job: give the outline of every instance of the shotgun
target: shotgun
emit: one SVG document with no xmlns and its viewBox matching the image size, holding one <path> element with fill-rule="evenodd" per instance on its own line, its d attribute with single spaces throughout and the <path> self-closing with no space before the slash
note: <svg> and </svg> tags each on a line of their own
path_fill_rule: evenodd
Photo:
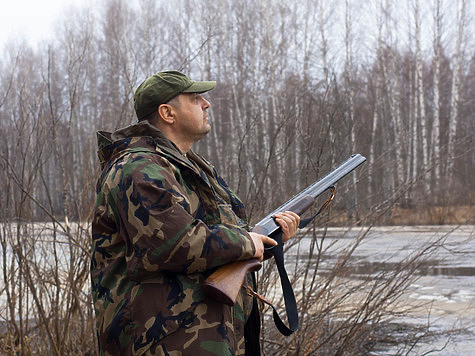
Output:
<svg viewBox="0 0 475 356">
<path fill-rule="evenodd" d="M 265 235 L 270 236 L 280 230 L 280 226 L 276 224 L 273 217 L 276 213 L 286 211 L 292 211 L 299 215 L 301 215 L 311 207 L 319 196 L 326 191 L 333 188 L 336 183 L 367 160 L 359 154 L 353 154 L 350 158 L 322 178 L 303 190 L 264 218 L 256 224 L 252 231 L 258 233 Z M 256 258 L 234 262 L 220 267 L 214 272 L 202 283 L 202 287 L 205 293 L 210 297 L 216 300 L 231 306 L 235 304 L 237 296 L 242 285 L 247 272 L 260 270 L 261 264 Z M 318 213 L 303 223 L 298 227 L 303 227 L 315 217 Z"/>
</svg>

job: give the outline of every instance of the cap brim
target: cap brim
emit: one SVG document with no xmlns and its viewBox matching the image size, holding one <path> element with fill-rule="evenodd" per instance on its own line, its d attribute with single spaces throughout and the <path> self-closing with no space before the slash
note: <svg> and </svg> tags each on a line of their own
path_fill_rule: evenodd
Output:
<svg viewBox="0 0 475 356">
<path fill-rule="evenodd" d="M 183 91 L 185 93 L 203 93 L 213 89 L 216 85 L 216 81 L 194 81 L 192 85 Z"/>
</svg>

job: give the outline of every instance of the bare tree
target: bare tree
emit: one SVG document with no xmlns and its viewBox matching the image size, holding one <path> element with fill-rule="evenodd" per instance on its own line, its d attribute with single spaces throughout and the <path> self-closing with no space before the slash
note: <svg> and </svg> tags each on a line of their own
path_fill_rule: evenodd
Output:
<svg viewBox="0 0 475 356">
<path fill-rule="evenodd" d="M 441 25 L 442 21 L 441 6 L 441 0 L 434 0 L 434 37 L 433 41 L 434 55 L 433 65 L 434 65 L 433 81 L 434 111 L 434 117 L 432 127 L 432 160 L 435 165 L 435 181 L 436 185 L 441 184 L 441 173 L 440 140 L 440 118 L 441 110 L 440 95 L 441 73 L 440 73 L 442 49 L 441 36 Z"/>
<path fill-rule="evenodd" d="M 457 128 L 459 120 L 460 88 L 462 76 L 463 52 L 463 36 L 466 24 L 465 25 L 466 13 L 466 0 L 459 0 L 457 3 L 457 24 L 456 47 L 454 58 L 454 63 L 452 73 L 452 84 L 449 122 L 447 150 L 448 148 L 447 159 L 446 172 L 449 182 L 454 182 L 454 162 L 456 155 L 455 153 Z"/>
<path fill-rule="evenodd" d="M 419 0 L 414 0 L 414 6 L 415 52 L 415 92 L 416 114 L 415 116 L 416 122 L 420 123 L 421 148 L 422 154 L 422 162 L 421 171 L 427 171 L 428 167 L 428 153 L 429 155 L 427 132 L 426 116 L 423 75 L 423 65 L 421 43 L 421 26 Z M 429 189 L 429 185 L 428 183 L 424 185 L 427 192 Z M 413 125 L 416 127 L 417 123 Z"/>
</svg>

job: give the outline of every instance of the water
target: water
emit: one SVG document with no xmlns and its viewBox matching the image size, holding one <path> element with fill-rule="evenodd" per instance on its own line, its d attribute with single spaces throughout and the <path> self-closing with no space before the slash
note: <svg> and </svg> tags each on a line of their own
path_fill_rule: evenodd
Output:
<svg viewBox="0 0 475 356">
<path fill-rule="evenodd" d="M 399 353 L 413 355 L 421 355 L 427 353 L 431 355 L 475 355 L 475 225 L 457 227 L 451 226 L 383 227 L 377 227 L 370 229 L 352 255 L 350 278 L 355 280 L 372 276 L 381 276 L 380 272 L 389 271 L 400 262 L 421 250 L 430 243 L 436 243 L 437 248 L 428 255 L 427 261 L 416 270 L 419 279 L 409 286 L 408 291 L 404 296 L 404 303 L 408 305 L 421 304 L 419 308 L 415 309 L 409 314 L 393 321 L 398 323 L 417 326 L 430 324 L 430 331 L 441 332 L 454 329 L 465 329 L 463 333 L 456 332 L 451 336 L 443 335 L 420 342 L 411 350 L 400 345 L 386 348 L 373 354 L 384 355 Z M 324 273 L 332 267 L 336 260 L 338 251 L 353 244 L 358 237 L 365 233 L 366 229 L 354 229 L 349 231 L 336 228 L 331 228 L 326 231 L 323 247 L 327 248 L 317 273 Z M 286 254 L 287 265 L 291 266 L 297 255 L 301 257 L 310 245 L 310 238 L 304 238 L 300 244 L 291 248 Z M 319 235 L 324 233 L 320 230 Z"/>
</svg>

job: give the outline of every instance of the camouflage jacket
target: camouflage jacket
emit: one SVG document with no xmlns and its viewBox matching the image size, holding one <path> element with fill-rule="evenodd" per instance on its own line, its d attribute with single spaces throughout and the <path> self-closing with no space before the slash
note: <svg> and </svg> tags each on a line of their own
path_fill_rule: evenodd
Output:
<svg viewBox="0 0 475 356">
<path fill-rule="evenodd" d="M 97 132 L 102 172 L 97 182 L 97 197 L 92 227 L 92 245 L 91 278 L 100 355 L 231 355 L 244 354 L 244 325 L 253 301 L 242 292 L 235 306 L 231 307 L 207 298 L 200 287 L 203 280 L 218 266 L 237 260 L 252 258 L 255 250 L 249 235 L 243 205 L 209 163 L 191 151 L 185 156 L 153 126 L 143 122 L 112 133 Z"/>
</svg>

